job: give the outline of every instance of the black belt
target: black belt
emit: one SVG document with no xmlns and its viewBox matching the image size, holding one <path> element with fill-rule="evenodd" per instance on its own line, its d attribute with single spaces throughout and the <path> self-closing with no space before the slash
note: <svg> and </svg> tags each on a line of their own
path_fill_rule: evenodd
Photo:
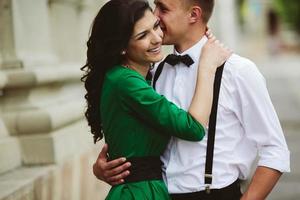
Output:
<svg viewBox="0 0 300 200">
<path fill-rule="evenodd" d="M 129 167 L 130 175 L 128 176 L 124 179 L 125 183 L 136 182 L 150 180 L 162 180 L 162 171 L 161 166 L 162 168 L 162 163 L 159 157 L 157 156 L 149 156 L 147 157 L 135 157 L 127 158 L 127 162 L 128 160 L 131 164 L 130 169 Z"/>
<path fill-rule="evenodd" d="M 172 200 L 239 200 L 242 195 L 240 189 L 240 185 L 239 180 L 236 181 L 227 187 L 220 189 L 210 189 L 210 193 L 208 193 L 205 191 L 206 190 L 197 192 L 189 193 L 171 194 L 171 196 Z"/>
</svg>

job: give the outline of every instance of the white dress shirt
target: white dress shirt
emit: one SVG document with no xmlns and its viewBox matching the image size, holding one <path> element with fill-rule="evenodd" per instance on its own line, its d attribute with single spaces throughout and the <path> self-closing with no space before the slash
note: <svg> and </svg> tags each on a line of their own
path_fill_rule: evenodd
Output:
<svg viewBox="0 0 300 200">
<path fill-rule="evenodd" d="M 290 166 L 289 151 L 277 116 L 269 96 L 266 86 L 264 77 L 260 73 L 254 63 L 247 59 L 234 54 L 229 59 L 226 63 L 224 68 L 219 99 L 214 152 L 212 188 L 222 188 L 229 185 L 239 178 L 244 180 L 249 175 L 252 164 L 258 153 L 259 159 L 258 165 L 275 169 L 284 172 L 290 171 Z M 201 142 L 191 142 L 172 137 L 164 154 L 161 158 L 164 164 L 163 169 L 165 182 L 168 187 L 169 193 L 183 193 L 194 192 L 204 190 L 204 176 L 207 138 L 207 134 Z M 200 41 L 180 55 L 189 54 L 195 63 L 188 67 L 181 63 L 175 66 L 171 66 L 166 63 L 160 76 L 156 84 L 156 90 L 178 106 L 185 110 L 188 110 L 194 93 L 197 76 L 198 63 L 202 47 L 208 39 L 204 36 Z M 179 54 L 176 50 L 174 54 Z"/>
</svg>

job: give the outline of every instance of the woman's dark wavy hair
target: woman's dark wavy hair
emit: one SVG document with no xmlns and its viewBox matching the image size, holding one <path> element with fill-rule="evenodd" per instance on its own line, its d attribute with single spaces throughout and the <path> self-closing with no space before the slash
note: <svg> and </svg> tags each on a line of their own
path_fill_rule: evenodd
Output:
<svg viewBox="0 0 300 200">
<path fill-rule="evenodd" d="M 94 138 L 94 143 L 95 143 L 103 138 L 100 110 L 100 102 L 101 92 L 105 74 L 109 69 L 118 64 L 121 64 L 125 57 L 120 53 L 127 48 L 134 26 L 137 21 L 143 17 L 146 10 L 151 10 L 148 2 L 141 0 L 109 0 L 100 10 L 96 17 L 95 17 L 87 44 L 87 60 L 85 65 L 80 69 L 85 72 L 81 79 L 84 83 L 86 91 L 85 97 L 87 104 L 87 108 L 85 114 L 87 120 Z"/>
</svg>

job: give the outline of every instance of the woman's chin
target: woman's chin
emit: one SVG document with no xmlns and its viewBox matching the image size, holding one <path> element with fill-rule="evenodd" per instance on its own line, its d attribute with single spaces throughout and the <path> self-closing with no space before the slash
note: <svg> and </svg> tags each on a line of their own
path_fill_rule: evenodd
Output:
<svg viewBox="0 0 300 200">
<path fill-rule="evenodd" d="M 151 58 L 152 62 L 160 62 L 163 58 L 163 54 L 161 53 Z"/>
</svg>

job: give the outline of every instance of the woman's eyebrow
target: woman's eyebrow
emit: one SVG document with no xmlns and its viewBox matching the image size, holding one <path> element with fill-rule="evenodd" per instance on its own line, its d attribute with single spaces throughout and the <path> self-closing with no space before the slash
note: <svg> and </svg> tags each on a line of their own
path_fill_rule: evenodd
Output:
<svg viewBox="0 0 300 200">
<path fill-rule="evenodd" d="M 152 28 L 150 28 L 146 30 L 142 31 L 138 33 L 134 36 L 132 37 L 135 38 L 136 38 L 141 35 L 145 34 L 149 32 L 149 29 L 151 29 L 156 26 L 159 22 L 159 20 L 156 20 Z"/>
<path fill-rule="evenodd" d="M 149 30 L 144 30 L 146 31 L 143 31 L 139 33 L 138 33 L 134 36 L 132 37 L 135 38 L 136 38 L 140 36 L 141 35 L 145 34 L 149 32 Z"/>
</svg>

